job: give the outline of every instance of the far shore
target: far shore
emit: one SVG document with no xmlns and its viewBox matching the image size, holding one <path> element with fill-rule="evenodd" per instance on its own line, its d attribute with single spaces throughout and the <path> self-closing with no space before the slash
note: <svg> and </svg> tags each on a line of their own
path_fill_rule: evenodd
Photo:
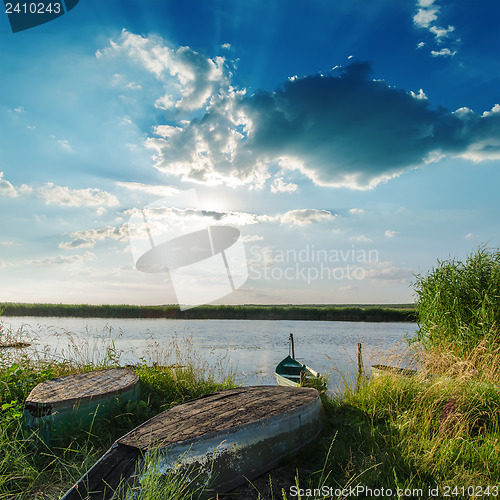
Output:
<svg viewBox="0 0 500 500">
<path fill-rule="evenodd" d="M 417 315 L 413 304 L 368 304 L 336 305 L 330 304 L 300 305 L 205 305 L 182 311 L 178 305 L 141 306 L 137 305 L 104 305 L 68 304 L 11 303 L 1 303 L 0 308 L 3 316 L 71 317 L 88 318 L 155 318 L 178 319 L 199 319 L 282 320 L 315 321 L 347 321 L 370 322 L 417 322 Z"/>
</svg>

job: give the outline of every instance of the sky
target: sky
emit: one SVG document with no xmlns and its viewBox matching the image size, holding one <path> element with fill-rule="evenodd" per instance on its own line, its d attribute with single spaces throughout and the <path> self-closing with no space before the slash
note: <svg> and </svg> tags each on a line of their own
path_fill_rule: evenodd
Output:
<svg viewBox="0 0 500 500">
<path fill-rule="evenodd" d="M 500 64 L 500 4 L 495 0 L 468 2 L 461 0 L 364 1 L 294 0 L 81 0 L 73 9 L 48 23 L 13 33 L 6 13 L 0 14 L 0 302 L 120 304 L 167 304 L 181 302 L 177 285 L 184 279 L 201 285 L 201 277 L 179 275 L 167 267 L 146 273 L 137 262 L 148 250 L 133 238 L 138 214 L 156 231 L 174 227 L 177 237 L 210 225 L 237 228 L 246 261 L 246 275 L 228 290 L 201 301 L 223 304 L 385 304 L 413 302 L 415 280 L 446 258 L 464 259 L 480 245 L 500 247 Z M 155 212 L 162 222 L 160 229 L 143 214 Z"/>
</svg>

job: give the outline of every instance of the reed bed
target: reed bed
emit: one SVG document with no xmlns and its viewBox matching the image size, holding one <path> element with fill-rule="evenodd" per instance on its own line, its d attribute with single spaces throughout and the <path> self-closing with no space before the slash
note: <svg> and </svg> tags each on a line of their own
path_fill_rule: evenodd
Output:
<svg viewBox="0 0 500 500">
<path fill-rule="evenodd" d="M 89 318 L 93 317 L 108 318 L 157 318 L 180 319 L 227 319 L 250 320 L 296 320 L 319 321 L 358 321 L 381 322 L 414 322 L 416 318 L 413 305 L 374 305 L 368 306 L 350 305 L 204 305 L 183 311 L 176 305 L 152 306 L 120 305 L 57 304 L 40 304 L 4 303 L 0 305 L 5 316 L 73 317 Z"/>
</svg>

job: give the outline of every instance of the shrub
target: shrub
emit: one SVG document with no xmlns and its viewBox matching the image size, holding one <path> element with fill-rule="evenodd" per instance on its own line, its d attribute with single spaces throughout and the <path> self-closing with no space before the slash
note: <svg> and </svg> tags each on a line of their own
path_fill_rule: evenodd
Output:
<svg viewBox="0 0 500 500">
<path fill-rule="evenodd" d="M 480 246 L 476 252 L 469 255 L 465 262 L 453 259 L 441 262 L 426 275 L 416 275 L 415 290 L 417 294 L 416 309 L 419 320 L 419 328 L 416 338 L 431 347 L 454 346 L 454 351 L 460 355 L 467 355 L 487 338 L 497 343 L 497 323 L 500 318 L 500 250 Z"/>
</svg>

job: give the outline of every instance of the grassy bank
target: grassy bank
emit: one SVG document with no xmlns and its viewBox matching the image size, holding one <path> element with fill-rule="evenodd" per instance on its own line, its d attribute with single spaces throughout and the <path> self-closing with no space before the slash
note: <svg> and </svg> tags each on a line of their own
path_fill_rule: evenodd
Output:
<svg viewBox="0 0 500 500">
<path fill-rule="evenodd" d="M 174 341 L 164 347 L 160 346 L 149 357 L 156 360 L 153 365 L 141 364 L 135 368 L 140 379 L 141 395 L 139 400 L 115 405 L 105 418 L 97 417 L 89 428 L 75 429 L 57 436 L 48 443 L 44 442 L 35 431 L 27 429 L 22 423 L 23 403 L 33 387 L 42 381 L 65 375 L 120 365 L 119 352 L 114 351 L 112 341 L 99 362 L 54 361 L 47 358 L 42 349 L 36 357 L 28 358 L 18 350 L 0 349 L 0 499 L 57 499 L 97 461 L 116 439 L 151 417 L 173 406 L 203 395 L 235 386 L 233 374 L 220 362 L 210 365 L 197 356 L 193 346 L 187 340 L 181 344 Z M 186 486 L 175 476 L 167 487 L 172 491 L 164 495 L 149 497 L 182 500 L 180 491 Z M 17 334 L 0 327 L 0 342 L 16 342 Z M 154 495 L 159 494 L 156 487 Z"/>
<path fill-rule="evenodd" d="M 389 492 L 382 498 L 444 498 L 445 486 L 465 487 L 464 494 L 459 491 L 452 498 L 472 498 L 466 489 L 472 486 L 493 490 L 500 481 L 500 391 L 490 385 L 470 382 L 473 378 L 464 375 L 452 378 L 450 373 L 431 379 L 422 374 L 412 378 L 379 377 L 370 381 L 366 378 L 339 397 L 322 396 L 325 413 L 324 429 L 319 439 L 285 462 L 279 470 L 289 474 L 284 478 L 275 472 L 247 487 L 244 493 L 219 496 L 219 500 L 275 499 L 372 498 L 367 489 Z M 193 345 L 158 346 L 154 366 L 144 364 L 137 367 L 142 389 L 141 401 L 116 406 L 110 416 L 95 421 L 91 427 L 63 435 L 49 445 L 20 426 L 22 403 L 29 392 L 38 382 L 58 376 L 92 369 L 120 365 L 119 354 L 110 349 L 98 364 L 59 362 L 44 359 L 42 352 L 38 359 L 28 359 L 16 351 L 0 351 L 0 499 L 57 499 L 100 458 L 114 440 L 153 415 L 172 406 L 201 395 L 233 386 L 235 378 L 222 366 L 210 366 L 198 360 Z M 186 490 L 188 479 L 173 475 L 165 481 L 149 476 L 140 500 L 183 500 L 206 499 L 202 491 Z M 273 496 L 264 496 L 272 486 L 274 490 Z M 429 494 L 437 487 L 441 488 L 438 495 Z M 292 485 L 302 494 L 295 497 Z M 397 489 L 407 492 L 398 496 Z M 124 500 L 125 496 L 117 496 L 116 500 Z M 500 353 L 493 361 L 500 362 Z"/>
<path fill-rule="evenodd" d="M 358 321 L 381 322 L 412 322 L 416 321 L 415 311 L 411 305 L 393 305 L 387 306 L 365 305 L 344 306 L 322 305 L 206 305 L 183 311 L 176 305 L 152 306 L 118 305 L 86 305 L 2 303 L 0 307 L 3 311 L 4 316 L 76 317 L 87 318 L 93 317 L 110 318 L 158 318 L 181 319 L 231 319 L 254 320 L 296 320 L 319 321 Z"/>
</svg>

